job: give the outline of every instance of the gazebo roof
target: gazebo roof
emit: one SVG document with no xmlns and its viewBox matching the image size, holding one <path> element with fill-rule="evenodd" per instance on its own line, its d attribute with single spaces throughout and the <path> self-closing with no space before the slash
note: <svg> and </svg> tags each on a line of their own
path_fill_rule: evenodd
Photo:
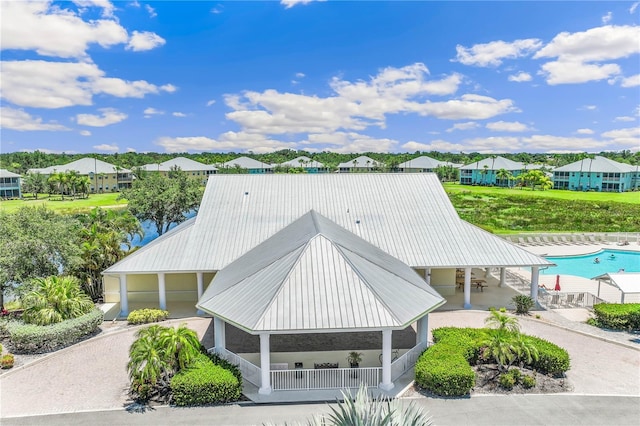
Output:
<svg viewBox="0 0 640 426">
<path fill-rule="evenodd" d="M 199 308 L 253 333 L 266 332 L 295 332 L 348 331 L 388 328 L 404 328 L 415 320 L 444 303 L 444 299 L 407 265 L 316 212 L 312 210 L 295 221 L 220 271 L 197 303 Z"/>
<path fill-rule="evenodd" d="M 624 294 L 640 293 L 640 286 L 638 285 L 640 282 L 640 273 L 635 273 L 626 272 L 622 273 L 606 273 L 602 275 L 592 278 L 598 280 L 607 280 L 614 286 L 620 289 Z"/>
</svg>

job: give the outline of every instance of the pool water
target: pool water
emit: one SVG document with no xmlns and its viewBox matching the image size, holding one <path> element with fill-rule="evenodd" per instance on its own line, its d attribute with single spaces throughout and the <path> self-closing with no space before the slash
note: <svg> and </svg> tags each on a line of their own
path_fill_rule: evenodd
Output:
<svg viewBox="0 0 640 426">
<path fill-rule="evenodd" d="M 612 250 L 606 249 L 590 255 L 546 257 L 546 259 L 558 265 L 540 270 L 541 275 L 551 275 L 562 274 L 579 276 L 590 279 L 597 276 L 607 273 L 614 273 L 619 272 L 622 268 L 626 272 L 640 272 L 640 252 L 635 252 L 619 250 Z M 596 257 L 600 262 L 595 264 Z"/>
</svg>

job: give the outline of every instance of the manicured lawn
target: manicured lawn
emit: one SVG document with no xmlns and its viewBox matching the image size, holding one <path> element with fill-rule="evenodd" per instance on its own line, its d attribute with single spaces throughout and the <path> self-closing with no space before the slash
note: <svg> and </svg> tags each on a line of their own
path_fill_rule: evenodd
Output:
<svg viewBox="0 0 640 426">
<path fill-rule="evenodd" d="M 538 190 L 532 191 L 528 188 L 524 189 L 514 189 L 495 187 L 483 186 L 461 185 L 457 183 L 445 183 L 444 187 L 447 192 L 452 193 L 468 191 L 473 194 L 500 195 L 558 199 L 572 201 L 608 201 L 624 203 L 640 204 L 640 192 L 625 192 L 621 193 L 607 192 L 585 192 L 562 190 L 548 190 L 544 191 Z"/>
<path fill-rule="evenodd" d="M 84 199 L 72 199 L 65 197 L 63 202 L 58 194 L 50 197 L 46 194 L 39 195 L 37 200 L 30 197 L 26 197 L 22 200 L 16 200 L 0 201 L 0 210 L 8 212 L 12 212 L 24 206 L 38 206 L 43 205 L 52 210 L 62 213 L 69 213 L 86 212 L 95 207 L 111 208 L 114 207 L 125 207 L 127 204 L 126 200 L 115 200 L 120 193 L 105 193 L 101 194 L 90 194 L 88 198 Z"/>
</svg>

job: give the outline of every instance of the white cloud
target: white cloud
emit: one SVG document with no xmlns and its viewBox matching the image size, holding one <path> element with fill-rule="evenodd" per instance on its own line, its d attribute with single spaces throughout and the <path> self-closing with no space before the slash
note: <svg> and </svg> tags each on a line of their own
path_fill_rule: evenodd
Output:
<svg viewBox="0 0 640 426">
<path fill-rule="evenodd" d="M 187 137 L 161 137 L 156 140 L 155 144 L 164 148 L 166 152 L 180 152 L 193 151 L 197 152 L 206 151 L 252 151 L 256 153 L 263 153 L 276 151 L 282 149 L 295 149 L 295 143 L 277 141 L 257 134 L 249 134 L 241 132 L 227 132 L 219 136 L 218 140 L 203 136 Z"/>
<path fill-rule="evenodd" d="M 213 14 L 218 14 L 222 13 L 224 9 L 224 5 L 220 4 L 218 4 L 212 8 L 210 12 Z"/>
<path fill-rule="evenodd" d="M 407 151 L 430 151 L 453 152 L 461 152 L 465 149 L 464 145 L 460 144 L 452 143 L 447 141 L 441 140 L 436 140 L 429 143 L 424 143 L 413 141 L 407 142 L 400 147 Z"/>
<path fill-rule="evenodd" d="M 126 150 L 126 152 L 137 152 L 137 150 L 136 149 L 131 147 L 127 147 Z"/>
<path fill-rule="evenodd" d="M 629 13 L 632 14 L 636 11 L 637 8 L 640 4 L 640 2 L 636 2 L 634 3 L 633 3 L 629 10 Z"/>
<path fill-rule="evenodd" d="M 517 132 L 522 132 L 532 130 L 525 124 L 518 122 L 514 122 L 496 121 L 498 122 L 487 123 L 486 128 L 492 131 Z"/>
<path fill-rule="evenodd" d="M 164 115 L 165 113 L 164 111 L 158 110 L 152 107 L 149 107 L 144 110 L 144 112 L 143 110 L 144 118 L 150 118 L 155 115 Z"/>
<path fill-rule="evenodd" d="M 113 15 L 114 7 L 112 3 L 108 0 L 72 0 L 72 2 L 81 8 L 98 7 L 103 9 L 103 17 L 112 17 Z"/>
<path fill-rule="evenodd" d="M 612 12 L 610 11 L 606 13 L 608 14 L 603 15 L 602 18 L 602 23 L 606 25 L 607 24 L 612 20 L 613 16 Z"/>
<path fill-rule="evenodd" d="M 295 74 L 295 77 L 299 79 L 303 78 L 307 75 L 303 74 L 305 73 L 299 72 Z"/>
<path fill-rule="evenodd" d="M 86 130 L 81 130 L 79 133 L 80 135 L 85 136 L 91 136 L 92 133 L 90 131 Z"/>
<path fill-rule="evenodd" d="M 152 32 L 145 31 L 141 32 L 137 31 L 133 31 L 133 33 L 126 47 L 127 50 L 140 51 L 144 51 L 153 49 L 166 43 L 165 39 L 156 34 Z"/>
<path fill-rule="evenodd" d="M 173 112 L 172 115 L 176 117 L 186 117 L 187 115 L 187 114 L 180 112 Z"/>
<path fill-rule="evenodd" d="M 206 103 L 206 106 L 208 107 L 216 103 L 216 100 L 212 99 L 210 100 Z"/>
<path fill-rule="evenodd" d="M 332 152 L 345 153 L 378 152 L 390 152 L 395 151 L 398 143 L 396 140 L 385 138 L 377 138 L 353 132 L 331 132 L 333 133 L 313 134 L 309 135 L 306 141 L 299 142 L 304 147 L 312 145 L 316 146 L 318 151 L 329 150 Z"/>
<path fill-rule="evenodd" d="M 144 80 L 128 81 L 117 78 L 105 77 L 105 73 L 92 63 L 55 62 L 36 60 L 4 61 L 0 70 L 1 92 L 2 97 L 12 103 L 22 106 L 45 108 L 59 108 L 77 105 L 92 105 L 93 95 L 98 94 L 106 94 L 121 98 L 142 98 L 148 94 L 157 94 L 163 91 L 169 92 L 175 91 L 175 87 L 171 85 L 157 86 Z"/>
<path fill-rule="evenodd" d="M 76 121 L 78 125 L 88 126 L 95 127 L 103 127 L 114 124 L 118 123 L 125 120 L 128 117 L 127 114 L 120 112 L 115 109 L 111 108 L 104 108 L 100 109 L 101 115 L 85 114 L 78 114 L 76 117 Z"/>
<path fill-rule="evenodd" d="M 523 82 L 532 81 L 532 76 L 528 73 L 522 71 L 514 75 L 510 75 L 508 76 L 508 80 L 514 82 Z"/>
<path fill-rule="evenodd" d="M 452 132 L 456 130 L 471 130 L 479 127 L 479 124 L 475 122 L 466 122 L 462 123 L 458 123 L 454 124 L 451 128 L 447 129 L 446 132 Z"/>
<path fill-rule="evenodd" d="M 576 131 L 577 134 L 588 134 L 586 135 L 594 134 L 594 132 L 592 129 L 586 128 L 581 128 Z"/>
<path fill-rule="evenodd" d="M 562 147 L 564 152 L 583 152 L 586 150 L 594 150 L 598 151 L 606 149 L 608 143 L 593 139 L 594 138 L 571 137 L 567 137 L 548 135 L 534 135 L 530 137 L 522 138 L 523 148 L 528 152 L 536 150 L 542 152 L 557 152 L 558 147 Z"/>
<path fill-rule="evenodd" d="M 625 88 L 634 87 L 640 86 L 640 74 L 638 74 L 628 77 L 622 79 L 621 86 Z"/>
<path fill-rule="evenodd" d="M 148 4 L 145 4 L 145 8 L 147 11 L 150 17 L 153 18 L 157 17 L 157 14 L 154 8 Z"/>
<path fill-rule="evenodd" d="M 21 109 L 16 109 L 8 107 L 0 107 L 0 128 L 21 131 L 65 131 L 70 129 L 64 126 L 54 122 L 44 123 L 41 117 L 33 117 L 33 116 Z"/>
<path fill-rule="evenodd" d="M 285 6 L 285 10 L 293 7 L 297 5 L 307 5 L 312 2 L 315 1 L 325 1 L 323 0 L 281 0 L 280 3 Z"/>
<path fill-rule="evenodd" d="M 0 17 L 2 28 L 2 49 L 35 50 L 39 55 L 67 58 L 87 58 L 86 50 L 89 44 L 98 44 L 105 48 L 126 42 L 128 38 L 127 31 L 114 20 L 102 19 L 86 22 L 72 10 L 62 8 L 61 5 L 52 6 L 50 1 L 7 1 L 2 3 L 2 13 Z"/>
<path fill-rule="evenodd" d="M 619 116 L 614 119 L 615 122 L 628 122 L 635 121 L 638 119 L 630 116 Z"/>
<path fill-rule="evenodd" d="M 614 26 L 608 25 L 574 33 L 562 32 L 555 36 L 553 40 L 535 54 L 533 58 L 557 58 L 557 60 L 543 64 L 541 73 L 550 85 L 579 83 L 602 80 L 620 74 L 620 68 L 618 64 L 601 62 L 624 58 L 640 53 L 640 26 Z"/>
<path fill-rule="evenodd" d="M 636 150 L 640 150 L 640 127 L 631 127 L 633 128 L 628 128 L 612 130 L 602 133 L 601 136 L 610 140 L 610 144 L 611 143 L 618 145 L 622 145 L 631 147 Z"/>
<path fill-rule="evenodd" d="M 456 46 L 457 55 L 455 61 L 468 65 L 483 67 L 500 65 L 504 59 L 513 59 L 526 56 L 540 48 L 542 42 L 538 39 L 521 39 L 511 42 L 507 42 L 499 40 L 484 44 L 476 44 L 469 48 L 459 45 Z"/>
<path fill-rule="evenodd" d="M 581 107 L 577 109 L 580 110 L 584 110 L 593 111 L 597 110 L 597 106 L 595 105 L 584 105 Z"/>
<path fill-rule="evenodd" d="M 94 145 L 93 148 L 98 151 L 111 152 L 118 152 L 119 148 L 117 145 L 101 144 L 99 145 Z"/>
</svg>

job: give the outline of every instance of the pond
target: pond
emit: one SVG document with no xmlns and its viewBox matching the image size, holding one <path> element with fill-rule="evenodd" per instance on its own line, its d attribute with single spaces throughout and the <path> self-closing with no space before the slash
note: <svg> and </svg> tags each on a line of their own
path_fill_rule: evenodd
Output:
<svg viewBox="0 0 640 426">
<path fill-rule="evenodd" d="M 131 241 L 131 247 L 139 247 L 144 246 L 152 241 L 158 237 L 155 224 L 148 220 L 145 221 L 141 222 L 141 224 L 143 231 L 143 239 L 136 235 Z M 196 217 L 197 212 L 196 211 L 192 211 L 184 215 L 188 218 Z M 172 224 L 168 229 L 173 229 L 177 224 Z"/>
</svg>

